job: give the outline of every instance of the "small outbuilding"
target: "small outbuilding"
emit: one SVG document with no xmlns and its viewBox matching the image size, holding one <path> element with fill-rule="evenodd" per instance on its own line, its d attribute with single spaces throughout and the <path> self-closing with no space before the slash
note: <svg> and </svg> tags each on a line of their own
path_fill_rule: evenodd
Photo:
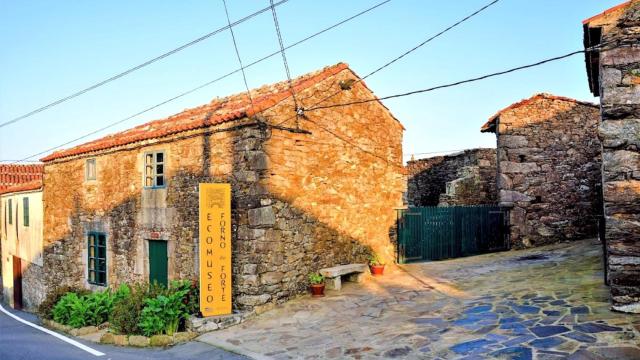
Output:
<svg viewBox="0 0 640 360">
<path fill-rule="evenodd" d="M 597 237 L 599 223 L 602 217 L 601 186 L 601 143 L 598 137 L 599 107 L 594 104 L 548 94 L 537 94 L 530 98 L 513 104 L 499 111 L 482 126 L 481 131 L 497 134 L 497 183 L 499 205 L 510 208 L 510 229 L 512 245 L 516 247 L 537 246 L 567 240 Z"/>
</svg>

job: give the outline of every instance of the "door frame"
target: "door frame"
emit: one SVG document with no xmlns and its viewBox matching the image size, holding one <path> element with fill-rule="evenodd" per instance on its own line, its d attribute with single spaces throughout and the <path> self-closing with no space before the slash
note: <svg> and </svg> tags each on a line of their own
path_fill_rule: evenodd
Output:
<svg viewBox="0 0 640 360">
<path fill-rule="evenodd" d="M 13 255 L 12 261 L 13 279 L 13 308 L 17 310 L 22 310 L 23 306 L 22 276 L 22 262 L 20 257 Z"/>
</svg>

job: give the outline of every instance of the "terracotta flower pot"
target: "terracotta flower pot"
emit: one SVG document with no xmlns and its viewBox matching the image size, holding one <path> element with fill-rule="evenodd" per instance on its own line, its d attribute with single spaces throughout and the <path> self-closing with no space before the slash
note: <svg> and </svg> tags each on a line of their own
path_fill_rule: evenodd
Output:
<svg viewBox="0 0 640 360">
<path fill-rule="evenodd" d="M 370 265 L 370 271 L 373 276 L 382 276 L 384 271 L 385 265 Z"/>
<path fill-rule="evenodd" d="M 313 284 L 309 286 L 313 297 L 323 297 L 324 295 L 325 284 Z"/>
</svg>

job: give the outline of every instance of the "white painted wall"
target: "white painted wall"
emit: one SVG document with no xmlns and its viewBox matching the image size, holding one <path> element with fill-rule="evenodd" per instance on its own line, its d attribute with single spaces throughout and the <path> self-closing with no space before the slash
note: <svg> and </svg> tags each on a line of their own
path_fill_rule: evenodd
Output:
<svg viewBox="0 0 640 360">
<path fill-rule="evenodd" d="M 0 195 L 0 232 L 3 293 L 6 301 L 12 303 L 13 299 L 13 256 L 21 257 L 23 269 L 32 265 L 43 266 L 43 205 L 42 190 Z M 23 220 L 24 216 L 23 201 L 24 197 L 29 198 L 29 226 L 24 226 Z M 8 218 L 8 199 L 12 200 L 13 223 L 9 225 Z"/>
</svg>

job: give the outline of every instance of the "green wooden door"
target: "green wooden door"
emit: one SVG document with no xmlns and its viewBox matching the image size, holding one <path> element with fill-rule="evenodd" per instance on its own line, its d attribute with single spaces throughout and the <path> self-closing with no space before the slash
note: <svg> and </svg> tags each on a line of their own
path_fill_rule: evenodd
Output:
<svg viewBox="0 0 640 360">
<path fill-rule="evenodd" d="M 157 282 L 166 286 L 168 285 L 168 265 L 167 242 L 160 240 L 149 240 L 149 283 Z"/>
</svg>

